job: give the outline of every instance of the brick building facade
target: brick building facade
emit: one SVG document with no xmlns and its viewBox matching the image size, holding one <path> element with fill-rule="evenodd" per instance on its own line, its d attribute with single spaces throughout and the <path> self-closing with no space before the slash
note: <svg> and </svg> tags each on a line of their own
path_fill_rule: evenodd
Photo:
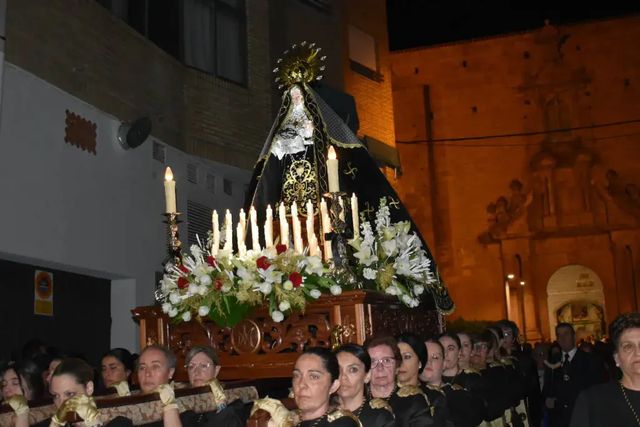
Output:
<svg viewBox="0 0 640 427">
<path fill-rule="evenodd" d="M 532 32 L 391 53 L 396 144 L 400 153 L 403 173 L 395 185 L 431 243 L 458 310 L 453 315 L 471 319 L 496 319 L 507 315 L 518 322 L 530 340 L 554 337 L 553 328 L 558 321 L 573 321 L 581 335 L 602 335 L 604 324 L 623 311 L 638 310 L 637 277 L 640 246 L 639 158 L 640 118 L 640 64 L 634 43 L 640 36 L 640 16 L 629 17 L 557 27 L 550 24 Z"/>
</svg>

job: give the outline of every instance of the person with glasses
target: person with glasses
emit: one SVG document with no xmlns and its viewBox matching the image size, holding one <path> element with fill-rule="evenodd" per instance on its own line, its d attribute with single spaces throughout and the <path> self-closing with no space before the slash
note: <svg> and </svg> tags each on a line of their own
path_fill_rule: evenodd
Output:
<svg viewBox="0 0 640 427">
<path fill-rule="evenodd" d="M 252 404 L 246 405 L 239 399 L 227 405 L 227 399 L 222 387 L 217 378 L 221 368 L 218 357 L 214 349 L 209 346 L 193 346 L 185 356 L 185 367 L 187 371 L 190 385 L 194 387 L 210 387 L 213 403 L 216 410 L 198 414 L 192 411 L 188 411 L 183 415 L 183 419 L 188 419 L 187 425 L 208 426 L 223 425 L 227 427 L 242 426 L 246 424 Z"/>
<path fill-rule="evenodd" d="M 510 398 L 508 394 L 507 377 L 503 366 L 494 360 L 494 350 L 498 348 L 498 344 L 494 333 L 487 329 L 480 334 L 472 335 L 472 345 L 471 362 L 475 369 L 479 370 L 487 386 L 484 393 L 485 398 L 487 402 L 485 416 L 485 425 L 490 426 L 501 426 L 507 422 L 503 417 L 508 405 Z"/>
<path fill-rule="evenodd" d="M 397 426 L 442 426 L 435 421 L 431 414 L 428 398 L 418 386 L 407 385 L 398 387 L 396 383 L 396 376 L 398 368 L 402 361 L 402 357 L 396 341 L 393 337 L 385 336 L 381 337 L 374 337 L 366 341 L 364 346 L 371 359 L 370 395 L 375 398 L 381 398 L 387 400 L 396 416 Z"/>
<path fill-rule="evenodd" d="M 370 427 L 395 427 L 395 417 L 390 406 L 385 400 L 368 396 L 366 392 L 366 387 L 370 381 L 371 373 L 371 358 L 362 346 L 352 343 L 341 345 L 335 352 L 340 369 L 340 386 L 337 391 L 340 407 L 350 411 L 359 419 L 363 426 Z"/>
</svg>

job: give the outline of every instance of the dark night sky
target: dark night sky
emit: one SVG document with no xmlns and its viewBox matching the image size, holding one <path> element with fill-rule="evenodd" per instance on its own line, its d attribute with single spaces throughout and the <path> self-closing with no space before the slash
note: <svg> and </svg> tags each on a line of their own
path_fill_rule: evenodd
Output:
<svg viewBox="0 0 640 427">
<path fill-rule="evenodd" d="M 640 2 L 636 0 L 611 0 L 603 1 L 600 7 L 588 7 L 585 2 L 577 3 L 562 0 L 550 1 L 546 0 L 534 1 L 500 0 L 387 0 L 387 8 L 390 49 L 395 50 L 417 47 L 534 29 L 542 27 L 546 18 L 553 24 L 570 23 L 640 13 Z"/>
</svg>

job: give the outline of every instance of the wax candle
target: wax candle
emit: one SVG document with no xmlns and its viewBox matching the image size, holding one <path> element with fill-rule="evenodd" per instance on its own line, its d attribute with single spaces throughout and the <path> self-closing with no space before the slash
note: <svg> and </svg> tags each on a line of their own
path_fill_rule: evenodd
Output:
<svg viewBox="0 0 640 427">
<path fill-rule="evenodd" d="M 351 204 L 352 222 L 354 238 L 357 238 L 359 235 L 359 214 L 358 201 L 357 197 L 355 193 L 353 193 L 351 199 Z"/>
<path fill-rule="evenodd" d="M 251 229 L 252 239 L 252 249 L 255 251 L 260 251 L 259 235 L 259 231 L 257 221 L 257 213 L 254 207 L 252 205 L 249 211 Z"/>
<path fill-rule="evenodd" d="M 332 256 L 331 241 L 326 239 L 326 234 L 331 231 L 329 215 L 328 216 L 327 205 L 323 197 L 320 204 L 320 210 L 322 230 L 322 234 L 324 249 L 324 258 L 327 262 L 331 260 Z"/>
<path fill-rule="evenodd" d="M 175 182 L 173 179 L 173 174 L 171 168 L 167 166 L 165 173 L 164 189 L 165 191 L 166 213 L 176 213 L 176 203 Z"/>
<path fill-rule="evenodd" d="M 211 250 L 212 256 L 216 256 L 219 248 L 220 240 L 219 218 L 218 215 L 217 210 L 213 210 L 212 217 L 212 226 L 213 238 Z"/>
<path fill-rule="evenodd" d="M 327 167 L 327 172 L 329 188 L 329 192 L 339 192 L 340 190 L 339 186 L 338 161 L 335 150 L 331 145 L 328 152 Z"/>
<path fill-rule="evenodd" d="M 296 253 L 301 254 L 303 251 L 303 245 L 301 233 L 301 225 L 298 213 L 297 205 L 296 201 L 293 201 L 291 207 L 291 215 L 292 221 L 293 235 L 294 249 Z"/>
<path fill-rule="evenodd" d="M 280 233 L 280 243 L 288 247 L 289 243 L 289 230 L 288 223 L 286 217 L 286 209 L 283 203 L 281 201 L 279 208 Z"/>
<path fill-rule="evenodd" d="M 224 251 L 233 251 L 233 238 L 232 217 L 229 209 L 227 209 L 225 215 L 225 238 Z"/>
<path fill-rule="evenodd" d="M 246 247 L 244 241 L 244 229 L 241 224 L 240 221 L 237 225 L 237 235 L 238 257 L 242 257 L 246 255 Z"/>
<path fill-rule="evenodd" d="M 273 243 L 273 213 L 272 209 L 270 205 L 268 205 L 266 211 L 266 218 L 264 226 L 264 232 L 265 244 L 266 248 L 270 248 L 274 246 Z"/>
</svg>

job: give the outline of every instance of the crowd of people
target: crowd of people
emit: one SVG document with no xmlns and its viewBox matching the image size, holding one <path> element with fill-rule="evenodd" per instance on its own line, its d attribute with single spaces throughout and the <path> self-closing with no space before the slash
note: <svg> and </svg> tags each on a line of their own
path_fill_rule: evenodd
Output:
<svg viewBox="0 0 640 427">
<path fill-rule="evenodd" d="M 56 415 L 35 425 L 53 427 L 65 425 L 67 413 L 76 412 L 88 427 L 100 425 L 121 426 L 131 425 L 131 421 L 122 417 L 105 421 L 97 409 L 94 396 L 108 390 L 121 396 L 137 393 L 157 393 L 163 408 L 162 419 L 153 425 L 169 427 L 194 426 L 244 426 L 252 412 L 261 409 L 269 412 L 273 426 L 334 427 L 365 426 L 429 426 L 444 427 L 491 426 L 608 427 L 640 425 L 640 312 L 618 316 L 610 326 L 609 335 L 614 366 L 609 366 L 608 357 L 578 348 L 573 326 L 562 322 L 556 326 L 557 342 L 551 346 L 531 348 L 518 342 L 519 331 L 515 323 L 505 320 L 498 322 L 480 333 L 447 332 L 436 337 L 421 337 L 411 334 L 372 337 L 362 345 L 349 343 L 332 350 L 319 347 L 307 347 L 299 356 L 292 371 L 290 395 L 297 409 L 290 411 L 280 401 L 266 397 L 253 402 L 228 402 L 217 377 L 222 368 L 213 347 L 194 346 L 185 357 L 190 387 L 210 386 L 215 410 L 204 414 L 178 408 L 172 381 L 176 368 L 176 357 L 169 349 L 156 345 L 146 346 L 137 357 L 124 349 L 112 349 L 102 357 L 98 376 L 88 363 L 77 357 L 49 356 L 42 351 L 24 354 L 22 360 L 6 365 L 0 372 L 2 398 L 15 412 L 15 427 L 29 426 L 29 405 L 45 397 L 50 398 L 57 409 Z"/>
</svg>

